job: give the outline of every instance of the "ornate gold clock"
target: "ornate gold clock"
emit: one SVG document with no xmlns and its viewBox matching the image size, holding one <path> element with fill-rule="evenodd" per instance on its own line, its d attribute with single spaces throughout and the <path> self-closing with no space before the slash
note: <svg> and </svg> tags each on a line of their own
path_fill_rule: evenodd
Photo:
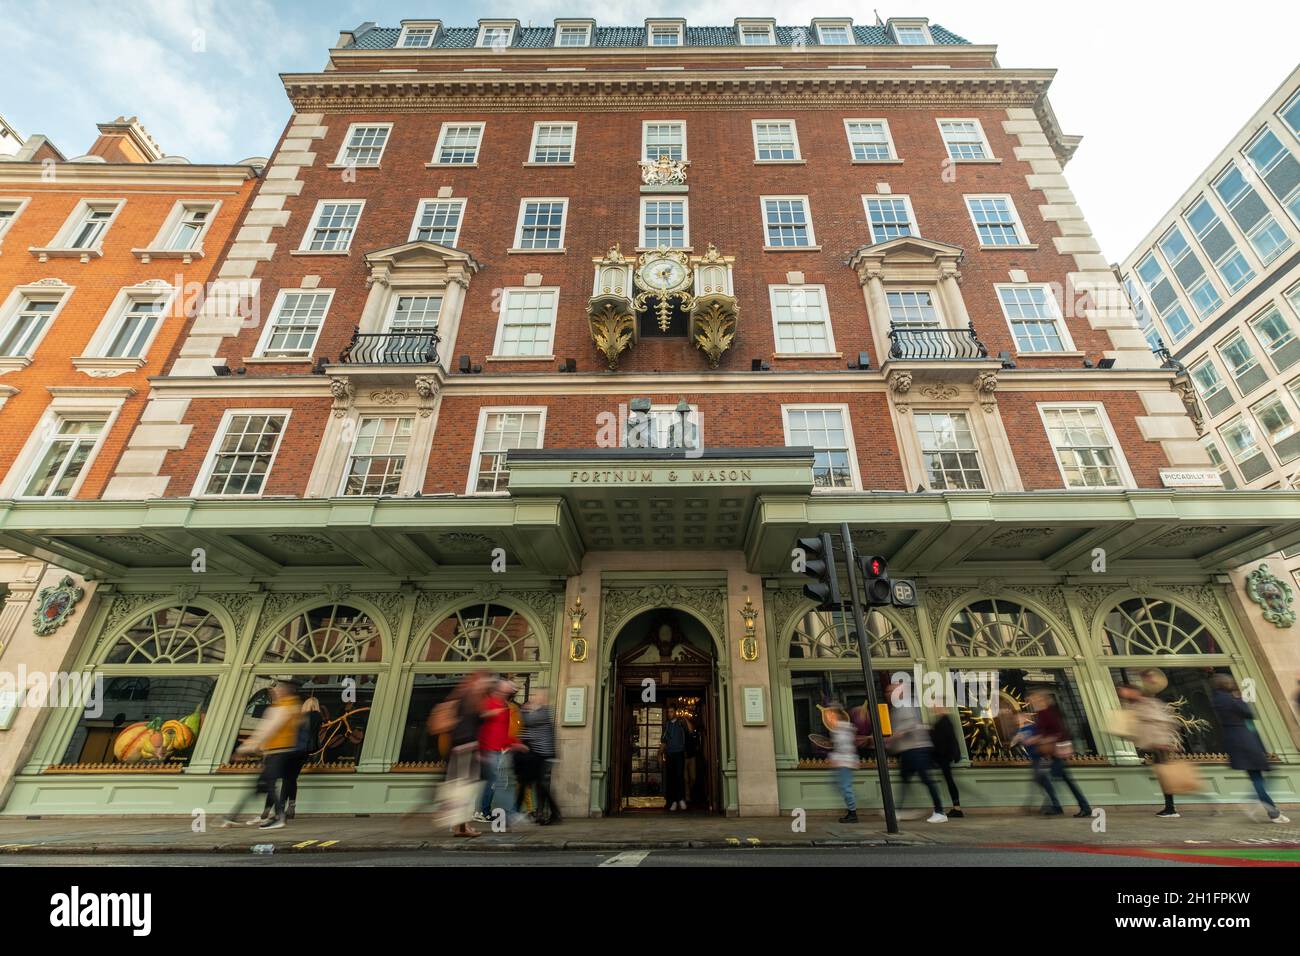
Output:
<svg viewBox="0 0 1300 956">
<path fill-rule="evenodd" d="M 672 313 L 672 300 L 677 299 L 684 310 L 690 311 L 695 297 L 688 291 L 693 281 L 693 272 L 689 258 L 683 250 L 662 248 L 639 255 L 634 273 L 634 281 L 639 291 L 633 304 L 638 311 L 647 310 L 650 298 L 657 298 L 656 311 L 660 331 L 667 332 L 670 328 Z"/>
</svg>

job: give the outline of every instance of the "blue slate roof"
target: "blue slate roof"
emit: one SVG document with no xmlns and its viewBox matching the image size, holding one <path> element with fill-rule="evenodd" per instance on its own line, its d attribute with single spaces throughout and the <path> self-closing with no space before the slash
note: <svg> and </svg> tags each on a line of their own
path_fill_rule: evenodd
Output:
<svg viewBox="0 0 1300 956">
<path fill-rule="evenodd" d="M 591 46 L 601 48 L 633 48 L 646 46 L 646 32 L 644 26 L 625 26 L 603 27 L 597 26 Z M 685 40 L 686 47 L 735 47 L 740 46 L 734 26 L 687 26 Z M 395 47 L 401 32 L 399 27 L 373 27 L 357 36 L 350 49 L 386 49 Z M 443 27 L 432 49 L 465 49 L 475 47 L 478 34 L 478 27 Z M 554 27 L 521 27 L 516 31 L 512 48 L 527 49 L 554 48 Z M 777 47 L 820 46 L 816 31 L 810 26 L 776 26 Z M 897 45 L 885 26 L 855 25 L 853 29 L 856 42 L 862 45 Z M 930 32 L 935 45 L 968 45 L 969 41 L 936 24 L 930 24 Z"/>
</svg>

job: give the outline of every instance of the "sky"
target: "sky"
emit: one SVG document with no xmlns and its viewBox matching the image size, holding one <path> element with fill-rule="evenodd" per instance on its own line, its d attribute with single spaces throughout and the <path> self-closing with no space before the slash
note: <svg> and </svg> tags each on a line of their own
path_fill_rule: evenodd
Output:
<svg viewBox="0 0 1300 956">
<path fill-rule="evenodd" d="M 290 113 L 277 73 L 319 70 L 340 33 L 368 20 L 394 27 L 403 19 L 441 19 L 449 26 L 470 26 L 480 17 L 506 17 L 545 26 L 558 16 L 594 17 L 602 25 L 641 24 L 647 16 L 680 16 L 697 25 L 730 24 L 737 16 L 775 16 L 781 24 L 806 24 L 814 17 L 848 16 L 860 23 L 874 23 L 873 7 L 834 0 L 722 0 L 710 3 L 658 0 L 652 4 L 615 0 L 493 0 L 486 2 L 359 0 L 0 0 L 0 114 L 22 134 L 44 133 L 68 156 L 82 155 L 95 139 L 95 123 L 136 114 L 166 152 L 198 162 L 230 162 L 270 153 Z M 1058 69 L 1049 98 L 1065 132 L 1085 137 L 1065 174 L 1106 256 L 1114 262 L 1124 258 L 1297 65 L 1300 2 L 1236 0 L 1230 4 L 1192 0 L 1092 0 L 1069 4 L 1053 0 L 875 0 L 879 17 L 925 16 L 973 42 L 996 44 L 1001 66 Z"/>
</svg>

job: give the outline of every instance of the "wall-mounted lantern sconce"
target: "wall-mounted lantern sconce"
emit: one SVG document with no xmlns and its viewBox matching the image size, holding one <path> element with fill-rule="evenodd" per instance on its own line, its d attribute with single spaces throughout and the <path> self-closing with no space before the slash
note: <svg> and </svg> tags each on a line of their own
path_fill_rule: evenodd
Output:
<svg viewBox="0 0 1300 956">
<path fill-rule="evenodd" d="M 739 611 L 744 622 L 745 634 L 741 643 L 741 656 L 746 661 L 756 661 L 759 656 L 759 650 L 756 638 L 756 625 L 758 610 L 752 603 L 752 597 L 747 596 L 746 603 Z"/>
<path fill-rule="evenodd" d="M 587 641 L 582 635 L 582 623 L 588 613 L 582 605 L 582 597 L 578 596 L 575 601 L 575 605 L 569 608 L 567 612 L 571 620 L 570 629 L 569 658 L 571 662 L 584 662 L 587 658 Z"/>
</svg>

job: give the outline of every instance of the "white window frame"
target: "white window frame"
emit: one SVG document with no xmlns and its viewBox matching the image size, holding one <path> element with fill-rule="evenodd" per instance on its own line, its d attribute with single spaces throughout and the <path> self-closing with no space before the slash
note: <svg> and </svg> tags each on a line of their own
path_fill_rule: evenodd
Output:
<svg viewBox="0 0 1300 956">
<path fill-rule="evenodd" d="M 856 164 L 864 164 L 898 162 L 899 159 L 888 120 L 883 118 L 845 118 L 843 122 L 851 161 Z M 855 123 L 860 124 L 866 123 L 879 124 L 883 129 L 889 156 L 884 159 L 858 159 L 854 153 L 854 141 L 850 126 Z"/>
<path fill-rule="evenodd" d="M 518 29 L 518 21 L 508 20 L 480 20 L 475 42 L 475 48 L 486 49 L 508 49 L 514 45 Z M 498 30 L 503 29 L 508 30 L 507 41 L 503 44 L 489 44 L 484 42 L 488 30 Z"/>
<path fill-rule="evenodd" d="M 669 247 L 688 250 L 692 249 L 690 235 L 690 210 L 688 198 L 683 195 L 663 194 L 642 195 L 639 206 L 639 248 L 643 250 L 652 250 L 660 247 L 650 245 L 647 241 L 647 231 L 646 208 L 649 202 L 680 202 L 683 206 L 683 245 L 679 247 Z"/>
<path fill-rule="evenodd" d="M 879 244 L 875 237 L 870 210 L 871 201 L 884 202 L 900 200 L 904 203 L 908 216 L 909 236 L 920 237 L 919 225 L 909 196 L 904 194 L 890 194 L 864 194 L 862 198 L 864 214 L 871 239 L 871 245 Z"/>
<path fill-rule="evenodd" d="M 412 332 L 394 332 L 398 308 L 402 299 L 407 298 L 438 298 L 440 302 L 435 332 L 443 327 L 443 312 L 448 300 L 445 286 L 439 288 L 402 288 L 394 289 L 385 308 L 385 316 L 381 332 L 388 334 L 419 334 Z"/>
<path fill-rule="evenodd" d="M 121 288 L 86 349 L 87 356 L 114 361 L 147 363 L 148 353 L 166 321 L 177 317 L 172 314 L 178 290 L 174 287 L 151 288 L 137 285 Z M 107 350 L 121 329 L 133 303 L 144 300 L 154 300 L 160 303 L 159 318 L 145 341 L 140 356 L 109 356 Z"/>
<path fill-rule="evenodd" d="M 857 42 L 854 33 L 852 20 L 848 19 L 813 20 L 816 31 L 818 44 L 824 46 L 855 46 Z M 844 28 L 848 39 L 846 44 L 830 43 L 826 42 L 823 31 L 826 28 Z"/>
<path fill-rule="evenodd" d="M 409 469 L 417 442 L 419 425 L 416 410 L 396 408 L 381 411 L 371 410 L 362 410 L 355 416 L 352 440 L 346 449 L 342 461 L 342 471 L 335 496 L 356 499 L 363 498 L 402 497 L 402 489 L 412 475 Z M 411 424 L 406 453 L 403 457 L 402 473 L 399 477 L 397 490 L 390 493 L 368 494 L 348 494 L 346 490 L 348 481 L 351 476 L 350 468 L 353 460 L 356 456 L 356 446 L 359 439 L 363 422 L 369 419 L 381 419 L 409 420 Z M 396 457 L 394 456 L 372 456 L 366 457 Z"/>
<path fill-rule="evenodd" d="M 283 444 L 284 437 L 289 431 L 292 408 L 227 408 L 224 413 L 210 444 L 202 466 L 191 491 L 190 497 L 214 500 L 249 500 L 261 498 L 272 475 L 278 453 Z M 209 494 L 204 491 L 211 478 L 221 444 L 233 418 L 245 415 L 249 416 L 266 415 L 284 415 L 284 425 L 273 449 L 265 474 L 266 478 L 260 491 L 255 494 Z"/>
<path fill-rule="evenodd" d="M 311 357 L 319 340 L 320 333 L 329 317 L 329 313 L 333 303 L 334 289 L 308 288 L 282 288 L 278 292 L 253 355 L 260 358 L 284 358 L 289 360 L 307 358 Z M 267 349 L 281 309 L 287 296 L 293 294 L 301 294 L 305 295 L 322 294 L 327 296 L 325 308 L 313 339 L 309 347 L 305 349 L 272 353 L 268 353 Z"/>
<path fill-rule="evenodd" d="M 23 285 L 13 288 L 0 308 L 0 342 L 9 336 L 25 302 L 35 300 L 59 299 L 44 326 L 32 341 L 26 356 L 0 356 L 0 369 L 8 368 L 12 370 L 15 363 L 24 367 L 30 364 L 45 337 L 53 326 L 75 290 L 71 285 L 46 286 L 38 285 Z"/>
<path fill-rule="evenodd" d="M 924 329 L 928 328 L 941 329 L 949 328 L 946 318 L 946 314 L 939 299 L 938 287 L 920 284 L 894 285 L 885 286 L 886 316 L 890 329 Z M 896 318 L 893 312 L 889 295 L 922 294 L 928 295 L 930 308 L 935 317 L 935 325 L 923 325 L 913 322 L 904 322 Z"/>
<path fill-rule="evenodd" d="M 1096 486 L 1069 486 L 1064 467 L 1052 438 L 1051 431 L 1045 411 L 1059 409 L 1091 409 L 1096 411 L 1107 437 L 1121 481 L 1119 486 L 1105 486 L 1104 490 L 1132 490 L 1138 487 L 1103 403 L 1097 402 L 1067 402 L 1054 401 L 1036 403 L 1045 437 L 1050 448 L 1065 490 L 1096 490 Z"/>
<path fill-rule="evenodd" d="M 797 164 L 805 162 L 802 153 L 798 134 L 797 123 L 794 119 L 763 118 L 751 120 L 751 132 L 754 151 L 753 155 L 755 164 Z M 773 124 L 788 124 L 790 129 L 794 152 L 794 158 L 764 159 L 759 159 L 759 150 L 758 129 L 760 125 L 770 125 Z"/>
<path fill-rule="evenodd" d="M 126 204 L 126 198 L 81 199 L 50 243 L 49 249 L 65 252 L 89 253 L 102 254 L 103 243 Z M 105 222 L 96 240 L 92 245 L 84 247 L 72 247 L 70 242 L 93 210 L 113 206 L 113 212 Z"/>
<path fill-rule="evenodd" d="M 477 167 L 482 154 L 486 123 L 482 121 L 454 122 L 448 121 L 441 125 L 431 162 L 427 165 L 431 167 L 462 168 L 470 168 Z M 465 163 L 444 162 L 440 159 L 449 129 L 477 128 L 478 133 L 473 162 Z"/>
<path fill-rule="evenodd" d="M 594 31 L 593 24 L 587 21 L 557 20 L 554 26 L 554 34 L 553 45 L 554 49 L 578 49 L 591 47 Z M 563 30 L 581 29 L 584 33 L 584 42 L 580 44 L 563 44 L 559 43 Z"/>
<path fill-rule="evenodd" d="M 669 20 L 647 20 L 645 26 L 646 42 L 647 48 L 658 49 L 670 49 L 683 48 L 685 44 L 685 24 L 679 21 Z M 676 32 L 677 40 L 676 44 L 655 44 L 653 40 L 656 32 L 670 29 Z"/>
<path fill-rule="evenodd" d="M 1273 356 L 1277 350 L 1284 347 L 1292 341 L 1299 335 L 1294 321 L 1289 319 L 1285 311 L 1275 302 L 1271 302 L 1246 319 L 1246 323 L 1260 348 L 1270 360 L 1270 364 L 1274 364 Z M 1259 321 L 1269 316 L 1273 312 L 1277 312 L 1285 328 L 1290 334 L 1291 338 L 1284 341 L 1281 346 L 1272 346 L 1264 340 L 1258 327 Z"/>
<path fill-rule="evenodd" d="M 416 209 L 407 241 L 434 241 L 432 240 L 417 240 L 421 220 L 426 204 L 457 204 L 461 209 L 452 243 L 443 244 L 453 247 L 457 247 L 465 220 L 467 204 L 467 198 L 452 198 L 426 197 L 418 200 Z"/>
<path fill-rule="evenodd" d="M 1038 282 L 1025 283 L 994 283 L 994 291 L 1009 332 L 1013 346 L 1018 354 L 1044 356 L 1069 354 L 1077 351 L 1067 324 L 1056 299 L 1051 293 L 1051 284 Z M 1046 291 L 1045 300 L 1050 303 L 1063 347 L 1061 351 L 1051 350 L 1022 350 L 1016 338 L 1013 321 L 1009 315 L 1001 294 L 1001 289 L 1036 288 Z"/>
<path fill-rule="evenodd" d="M 1011 194 L 964 194 L 963 199 L 968 213 L 968 217 L 975 232 L 978 244 L 981 249 L 1022 249 L 1027 246 L 1031 245 L 1021 218 Z M 980 200 L 1003 200 L 1008 208 L 1018 241 L 1015 245 L 985 244 L 980 236 L 979 224 L 976 220 L 972 202 Z"/>
<path fill-rule="evenodd" d="M 572 166 L 576 164 L 576 143 L 579 124 L 575 121 L 547 121 L 543 120 L 534 123 L 528 155 L 525 165 L 532 166 L 540 166 L 561 167 Z M 536 154 L 539 143 L 540 133 L 543 127 L 566 127 L 571 130 L 570 157 L 567 161 L 557 162 L 551 162 L 537 159 Z"/>
<path fill-rule="evenodd" d="M 1300 124 L 1294 127 L 1290 125 L 1284 116 L 1289 110 L 1300 107 L 1300 90 L 1297 90 L 1285 103 L 1280 106 L 1276 113 L 1279 120 L 1285 128 L 1289 129 L 1295 138 L 1300 142 Z"/>
<path fill-rule="evenodd" d="M 2 245 L 4 238 L 18 220 L 30 202 L 31 197 L 6 196 L 0 195 L 0 206 L 12 209 L 13 214 L 0 225 L 0 245 Z"/>
<path fill-rule="evenodd" d="M 801 284 L 776 283 L 768 285 L 769 297 L 769 305 L 773 335 L 774 355 L 779 358 L 808 358 L 839 357 L 836 347 L 826 286 L 821 284 Z M 777 292 L 798 292 L 812 290 L 820 293 L 827 349 L 821 352 L 782 352 L 781 347 L 780 324 L 778 319 L 777 300 Z"/>
<path fill-rule="evenodd" d="M 927 22 L 915 21 L 917 22 L 908 22 L 894 23 L 890 26 L 896 45 L 903 46 L 925 46 L 934 45 L 933 35 Z M 905 43 L 900 39 L 899 29 L 919 29 L 924 39 L 922 43 L 916 44 Z"/>
<path fill-rule="evenodd" d="M 473 447 L 465 495 L 479 497 L 500 497 L 509 495 L 508 489 L 491 492 L 480 492 L 476 490 L 479 473 L 479 463 L 483 453 L 483 442 L 485 435 L 487 418 L 491 415 L 516 413 L 521 414 L 540 413 L 538 428 L 538 449 L 545 448 L 545 434 L 548 406 L 486 406 L 480 408 Z"/>
<path fill-rule="evenodd" d="M 430 49 L 436 44 L 441 28 L 441 21 L 431 20 L 433 21 L 403 21 L 399 35 L 395 44 L 396 49 Z M 409 34 L 413 31 L 424 31 L 430 29 L 429 42 L 425 44 L 418 44 L 407 46 L 405 42 Z"/>
<path fill-rule="evenodd" d="M 363 216 L 366 203 L 366 199 L 322 199 L 317 202 L 296 252 L 312 255 L 335 255 L 344 256 L 349 255 Z M 346 248 L 341 249 L 312 250 L 310 246 L 321 215 L 325 206 L 338 204 L 355 205 L 359 207 Z"/>
<path fill-rule="evenodd" d="M 394 124 L 390 122 L 357 122 L 349 126 L 342 141 L 337 155 L 331 168 L 358 168 L 375 169 L 380 168 L 383 155 L 390 141 Z M 383 127 L 387 131 L 377 159 L 372 163 L 353 163 L 348 160 L 347 153 L 354 134 L 360 129 L 378 129 Z"/>
<path fill-rule="evenodd" d="M 648 156 L 648 129 L 652 126 L 675 125 L 681 128 L 681 139 L 682 149 L 681 162 L 689 161 L 687 131 L 687 124 L 686 120 L 668 119 L 660 120 L 643 120 L 642 125 L 642 136 L 641 159 L 645 161 L 651 161 Z"/>
<path fill-rule="evenodd" d="M 755 46 L 762 47 L 776 47 L 775 25 L 769 20 L 751 20 L 739 19 L 735 25 L 737 44 L 743 47 Z M 759 29 L 766 30 L 767 43 L 750 43 L 746 41 L 746 31 L 755 31 Z"/>
<path fill-rule="evenodd" d="M 221 207 L 221 201 L 177 200 L 150 247 L 151 252 L 160 253 L 200 255 L 203 253 L 203 243 Z M 174 250 L 170 248 L 170 243 L 189 213 L 200 209 L 206 212 L 205 220 L 193 243 L 188 249 Z"/>
<path fill-rule="evenodd" d="M 554 361 L 554 345 L 560 310 L 560 286 L 513 286 L 502 289 L 496 331 L 491 359 L 503 361 Z M 553 294 L 554 308 L 550 325 L 550 334 L 547 352 L 533 354 L 510 355 L 502 352 L 506 323 L 508 299 L 514 294 L 542 293 L 548 292 Z"/>
<path fill-rule="evenodd" d="M 945 415 L 951 418 L 959 416 L 963 418 L 972 443 L 971 451 L 975 455 L 977 469 L 983 484 L 984 488 L 958 488 L 946 487 L 938 490 L 943 492 L 964 493 L 985 493 L 995 490 L 991 475 L 985 471 L 987 467 L 981 447 L 980 434 L 976 420 L 968 407 L 939 406 L 915 406 L 911 416 L 911 437 L 917 450 L 920 478 L 928 490 L 935 490 L 931 480 L 931 475 L 926 464 L 926 454 L 938 453 L 932 450 L 928 452 L 922 441 L 920 429 L 917 423 L 917 417 L 932 415 Z"/>
<path fill-rule="evenodd" d="M 1287 392 L 1283 387 L 1278 390 L 1255 401 L 1247 409 L 1258 430 L 1259 436 L 1268 447 L 1272 449 L 1275 457 L 1284 464 L 1294 460 L 1298 456 L 1294 455 L 1284 460 L 1276 445 L 1292 437 L 1300 428 L 1300 418 L 1289 405 L 1287 399 Z M 1277 404 L 1290 419 L 1290 428 L 1278 437 L 1267 431 L 1260 417 L 1261 406 Z"/>
<path fill-rule="evenodd" d="M 569 209 L 569 199 L 565 197 L 526 197 L 520 200 L 515 233 L 511 252 L 523 254 L 533 253 L 542 254 L 566 253 L 565 242 L 567 231 L 567 224 Z M 561 203 L 563 208 L 560 226 L 559 245 L 555 247 L 535 247 L 525 248 L 520 245 L 523 237 L 525 211 L 529 203 Z"/>
<path fill-rule="evenodd" d="M 985 163 L 998 161 L 994 155 L 981 122 L 978 118 L 970 117 L 956 117 L 944 116 L 936 118 L 937 127 L 940 133 L 940 137 L 949 161 L 957 163 Z M 953 156 L 944 130 L 944 123 L 973 123 L 979 135 L 984 153 L 984 158 L 958 158 Z"/>
<path fill-rule="evenodd" d="M 21 470 L 15 471 L 19 477 L 9 497 L 25 501 L 67 501 L 75 499 L 94 465 L 114 424 L 120 409 L 120 403 L 111 409 L 89 408 L 47 408 L 15 465 L 21 464 Z M 30 495 L 23 493 L 34 478 L 47 449 L 57 436 L 56 431 L 58 423 L 65 420 L 103 420 L 103 426 L 96 436 L 83 467 L 66 495 Z"/>
<path fill-rule="evenodd" d="M 763 230 L 764 246 L 764 251 L 803 251 L 814 250 L 818 248 L 815 235 L 810 200 L 807 195 L 765 195 L 759 197 L 761 222 Z M 808 239 L 808 245 L 772 245 L 771 236 L 768 230 L 769 225 L 766 215 L 766 205 L 769 200 L 786 201 L 802 201 L 807 225 Z"/>
<path fill-rule="evenodd" d="M 834 494 L 862 490 L 862 483 L 859 468 L 857 447 L 853 432 L 851 416 L 848 405 L 843 403 L 794 403 L 781 405 L 785 447 L 793 447 L 790 435 L 791 429 L 789 411 L 813 411 L 836 410 L 841 413 L 844 426 L 852 484 L 850 488 L 831 487 L 827 488 L 812 487 L 812 494 Z"/>
</svg>

